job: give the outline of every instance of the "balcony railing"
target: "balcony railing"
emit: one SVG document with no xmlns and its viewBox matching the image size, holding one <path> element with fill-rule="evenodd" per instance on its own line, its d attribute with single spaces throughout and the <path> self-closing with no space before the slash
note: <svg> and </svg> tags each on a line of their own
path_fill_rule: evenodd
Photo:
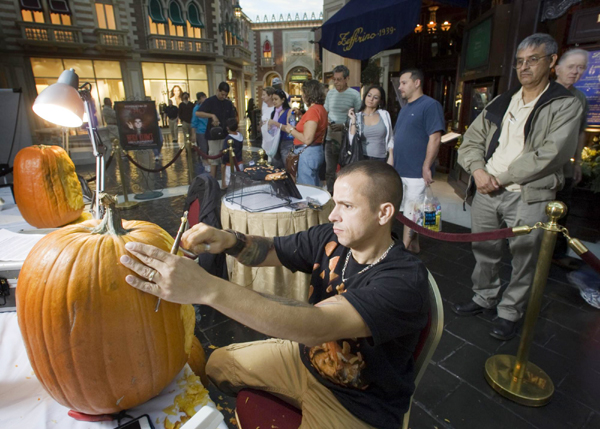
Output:
<svg viewBox="0 0 600 429">
<path fill-rule="evenodd" d="M 179 37 L 160 35 L 148 35 L 149 50 L 160 51 L 163 53 L 169 52 L 176 53 L 206 53 L 215 54 L 214 39 L 199 39 L 183 37 Z"/>
<path fill-rule="evenodd" d="M 127 37 L 128 32 L 124 31 L 104 29 L 98 28 L 94 30 L 97 40 L 97 44 L 100 48 L 111 49 L 126 49 L 130 48 Z"/>
<path fill-rule="evenodd" d="M 251 51 L 239 45 L 227 45 L 224 52 L 226 57 L 233 60 L 242 60 L 246 62 L 252 62 L 252 55 Z"/>
<path fill-rule="evenodd" d="M 272 58 L 266 58 L 262 57 L 261 60 L 261 66 L 264 67 L 271 67 L 275 65 L 274 59 Z"/>
<path fill-rule="evenodd" d="M 34 44 L 54 44 L 58 43 L 65 44 L 83 44 L 82 29 L 79 27 L 29 22 L 20 21 L 16 23 L 21 28 L 22 39 L 29 42 L 34 42 Z"/>
</svg>

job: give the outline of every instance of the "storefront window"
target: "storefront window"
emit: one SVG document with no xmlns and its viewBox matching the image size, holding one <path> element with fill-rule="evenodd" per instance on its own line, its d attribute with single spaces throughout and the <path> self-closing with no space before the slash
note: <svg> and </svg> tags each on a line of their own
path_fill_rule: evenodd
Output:
<svg viewBox="0 0 600 429">
<path fill-rule="evenodd" d="M 194 101 L 196 92 L 205 92 L 208 96 L 208 81 L 206 67 L 205 65 L 193 65 L 166 63 L 156 63 L 142 62 L 142 68 L 144 80 L 145 95 L 150 96 L 152 100 L 156 101 L 157 106 L 162 103 L 167 103 L 169 98 L 174 97 L 174 103 L 178 101 L 177 97 L 179 90 L 190 93 L 190 99 Z M 174 87 L 176 90 L 172 95 Z"/>
<path fill-rule="evenodd" d="M 92 60 L 65 59 L 63 61 L 65 69 L 73 68 L 78 75 L 81 83 L 82 80 L 87 79 L 92 79 L 95 77 L 94 68 Z"/>
<path fill-rule="evenodd" d="M 36 89 L 38 94 L 48 86 L 56 82 L 61 73 L 67 69 L 74 68 L 79 77 L 80 85 L 88 81 L 92 86 L 92 96 L 94 100 L 98 119 L 102 122 L 101 107 L 106 96 L 114 102 L 125 100 L 125 94 L 119 62 L 113 61 L 99 61 L 72 59 L 31 58 L 31 63 L 36 85 Z"/>
</svg>

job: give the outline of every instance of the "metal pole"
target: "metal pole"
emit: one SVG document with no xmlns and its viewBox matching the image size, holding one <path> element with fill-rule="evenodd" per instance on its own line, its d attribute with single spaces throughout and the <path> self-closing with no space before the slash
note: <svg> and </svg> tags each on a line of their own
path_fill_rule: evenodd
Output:
<svg viewBox="0 0 600 429">
<path fill-rule="evenodd" d="M 562 232 L 562 227 L 556 222 L 566 214 L 567 209 L 565 203 L 554 201 L 547 204 L 546 213 L 550 219 L 548 223 L 542 224 L 541 227 L 544 231 L 528 306 L 517 356 L 505 355 L 496 355 L 489 358 L 485 365 L 485 377 L 491 387 L 503 396 L 523 405 L 535 407 L 546 405 L 550 400 L 554 392 L 554 386 L 549 376 L 540 368 L 528 361 L 529 353 L 535 330 L 535 325 L 540 312 L 543 295 L 549 272 L 557 234 Z"/>
<path fill-rule="evenodd" d="M 116 207 L 123 209 L 129 209 L 135 207 L 139 204 L 137 201 L 129 201 L 128 196 L 128 184 L 123 168 L 123 164 L 121 156 L 121 150 L 118 139 L 113 139 L 113 155 L 116 158 L 119 171 L 120 180 L 124 198 L 124 202 L 116 204 Z"/>
<path fill-rule="evenodd" d="M 191 184 L 193 181 L 195 176 L 194 171 L 194 166 L 192 156 L 192 152 L 191 143 L 189 138 L 189 134 L 185 134 L 185 146 L 187 162 L 189 183 Z"/>
<path fill-rule="evenodd" d="M 100 193 L 104 192 L 104 155 L 105 147 L 102 145 L 98 145 L 95 138 L 94 116 L 93 116 L 89 99 L 90 96 L 89 91 L 84 90 L 80 91 L 84 104 L 85 110 L 88 116 L 88 131 L 92 145 L 94 154 L 96 158 L 96 187 L 95 210 L 94 215 L 95 219 L 101 219 L 103 210 L 100 205 Z"/>
<path fill-rule="evenodd" d="M 235 160 L 236 162 L 233 146 L 233 140 L 229 139 L 227 143 L 228 145 L 228 150 L 230 165 L 230 183 L 235 172 Z"/>
</svg>

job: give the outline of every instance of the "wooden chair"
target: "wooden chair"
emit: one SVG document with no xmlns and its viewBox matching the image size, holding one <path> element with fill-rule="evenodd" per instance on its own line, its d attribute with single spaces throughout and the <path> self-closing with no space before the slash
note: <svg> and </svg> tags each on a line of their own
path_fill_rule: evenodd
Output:
<svg viewBox="0 0 600 429">
<path fill-rule="evenodd" d="M 237 406 L 235 412 L 239 429 L 253 429 L 259 427 L 277 427 L 281 429 L 296 429 L 300 426 L 302 415 L 301 411 L 275 396 L 263 391 L 252 389 L 242 389 L 237 396 Z M 422 331 L 414 354 L 416 375 L 415 380 L 415 386 L 417 387 L 440 340 L 443 330 L 443 308 L 441 296 L 435 280 L 428 271 L 430 307 L 431 306 L 427 325 Z M 409 410 L 405 413 L 402 428 L 408 429 L 410 410 L 410 405 Z"/>
</svg>

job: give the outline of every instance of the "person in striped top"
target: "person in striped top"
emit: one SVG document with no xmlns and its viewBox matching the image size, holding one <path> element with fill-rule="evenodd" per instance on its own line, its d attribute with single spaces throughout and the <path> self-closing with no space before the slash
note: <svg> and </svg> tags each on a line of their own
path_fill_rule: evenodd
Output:
<svg viewBox="0 0 600 429">
<path fill-rule="evenodd" d="M 343 65 L 338 65 L 333 70 L 333 79 L 335 90 L 330 90 L 327 94 L 324 107 L 328 114 L 329 125 L 326 138 L 325 147 L 326 174 L 327 190 L 333 195 L 333 186 L 336 176 L 336 171 L 338 162 L 342 135 L 349 109 L 353 108 L 358 112 L 361 107 L 361 98 L 359 92 L 348 86 L 349 78 L 349 71 L 347 67 Z"/>
</svg>

